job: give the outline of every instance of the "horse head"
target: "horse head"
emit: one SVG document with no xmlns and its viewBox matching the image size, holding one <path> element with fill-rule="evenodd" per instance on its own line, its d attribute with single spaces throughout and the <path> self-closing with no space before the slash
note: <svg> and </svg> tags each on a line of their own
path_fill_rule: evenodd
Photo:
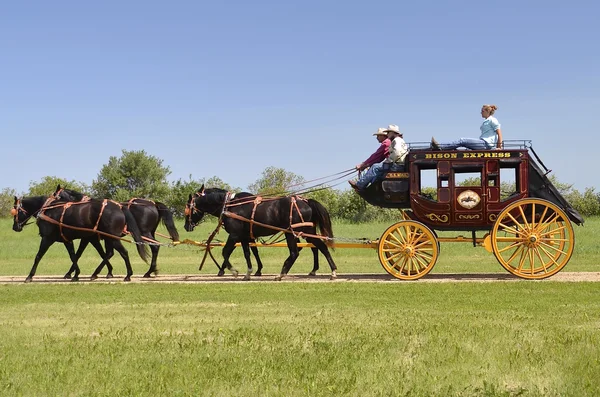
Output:
<svg viewBox="0 0 600 397">
<path fill-rule="evenodd" d="M 89 201 L 91 199 L 87 195 L 71 189 L 63 188 L 59 184 L 54 192 L 53 197 L 57 200 L 67 201 L 72 202 Z"/>
<path fill-rule="evenodd" d="M 190 194 L 185 211 L 185 222 L 184 227 L 186 231 L 192 231 L 203 218 L 206 213 L 218 217 L 220 216 L 229 193 L 223 189 L 215 188 L 205 189 L 203 184 L 202 187 L 193 195 Z"/>
<path fill-rule="evenodd" d="M 51 200 L 45 196 L 40 196 L 25 198 L 19 198 L 14 195 L 14 205 L 10 212 L 13 217 L 13 230 L 20 233 L 26 225 L 28 220 L 32 217 L 35 217 L 45 204 Z"/>
<path fill-rule="evenodd" d="M 184 229 L 189 232 L 193 231 L 196 226 L 201 222 L 205 214 L 205 212 L 199 209 L 197 205 L 197 201 L 203 196 L 198 195 L 196 192 L 193 197 L 191 193 L 190 195 L 184 212 L 185 218 Z"/>
</svg>

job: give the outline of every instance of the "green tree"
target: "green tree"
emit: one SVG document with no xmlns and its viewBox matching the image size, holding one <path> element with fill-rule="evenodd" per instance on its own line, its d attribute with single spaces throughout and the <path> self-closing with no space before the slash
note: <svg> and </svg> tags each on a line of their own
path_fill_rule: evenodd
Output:
<svg viewBox="0 0 600 397">
<path fill-rule="evenodd" d="M 166 179 L 171 172 L 168 166 L 163 166 L 163 160 L 148 154 L 144 150 L 130 151 L 123 150 L 121 157 L 110 156 L 108 164 L 103 166 L 97 178 L 92 184 L 93 193 L 95 197 L 109 198 L 119 201 L 126 201 L 133 197 L 146 198 L 163 201 L 169 196 L 169 184 Z"/>
<path fill-rule="evenodd" d="M 12 215 L 10 215 L 10 211 L 14 205 L 14 196 L 18 196 L 16 190 L 9 188 L 4 188 L 0 193 L 0 218 L 8 217 Z"/>
<path fill-rule="evenodd" d="M 327 209 L 331 216 L 334 216 L 339 210 L 340 192 L 334 189 L 330 188 L 325 188 L 302 195 L 305 197 L 313 199 L 317 201 L 323 205 Z"/>
<path fill-rule="evenodd" d="M 233 187 L 216 176 L 203 180 L 203 182 L 206 188 L 218 188 L 226 190 L 232 192 L 241 192 L 241 188 L 235 187 Z"/>
<path fill-rule="evenodd" d="M 277 168 L 272 166 L 266 168 L 263 172 L 261 177 L 252 184 L 248 186 L 250 192 L 261 195 L 286 195 L 291 190 L 298 190 L 298 186 L 304 182 L 304 178 L 291 172 L 289 172 L 282 168 Z"/>
<path fill-rule="evenodd" d="M 29 187 L 28 196 L 48 196 L 55 192 L 58 184 L 63 188 L 67 188 L 78 191 L 85 194 L 90 194 L 90 187 L 83 183 L 72 180 L 70 181 L 62 178 L 51 176 L 47 176 L 36 182 L 34 181 L 30 182 Z"/>
</svg>

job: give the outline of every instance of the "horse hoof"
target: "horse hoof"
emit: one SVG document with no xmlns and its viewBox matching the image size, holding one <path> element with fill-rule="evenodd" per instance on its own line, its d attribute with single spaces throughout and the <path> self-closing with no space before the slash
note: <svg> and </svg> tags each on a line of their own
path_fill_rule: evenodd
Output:
<svg viewBox="0 0 600 397">
<path fill-rule="evenodd" d="M 92 279 L 92 281 L 97 279 L 98 277 L 98 275 L 94 274 L 92 274 L 90 278 L 91 281 Z"/>
<path fill-rule="evenodd" d="M 129 282 L 131 281 L 131 277 L 130 276 L 126 276 L 124 279 L 125 282 Z"/>
<path fill-rule="evenodd" d="M 217 275 L 219 277 L 224 276 L 224 271 L 219 271 Z"/>
<path fill-rule="evenodd" d="M 31 277 L 27 277 L 24 282 L 26 283 L 30 283 L 32 282 L 32 278 Z"/>
<path fill-rule="evenodd" d="M 107 279 L 110 279 L 114 277 L 112 273 L 108 273 L 106 276 Z"/>
<path fill-rule="evenodd" d="M 280 281 L 282 280 L 282 276 L 276 276 L 274 279 L 274 281 Z"/>
<path fill-rule="evenodd" d="M 232 271 L 231 269 L 231 272 L 234 277 L 238 277 L 239 273 L 237 270 L 233 269 Z"/>
<path fill-rule="evenodd" d="M 73 282 L 77 282 L 79 281 L 79 277 L 77 276 L 74 277 L 70 280 Z"/>
<path fill-rule="evenodd" d="M 151 277 L 151 273 L 145 273 L 143 276 L 143 278 L 149 278 Z"/>
<path fill-rule="evenodd" d="M 246 275 L 245 277 L 244 275 L 243 281 L 249 281 L 251 280 L 250 276 Z"/>
<path fill-rule="evenodd" d="M 72 278 L 71 274 L 68 273 L 64 275 L 63 278 L 64 279 L 70 279 Z"/>
<path fill-rule="evenodd" d="M 316 276 L 316 272 L 315 271 L 311 271 L 308 275 L 309 276 Z"/>
<path fill-rule="evenodd" d="M 336 273 L 332 273 L 330 277 L 330 280 L 334 280 L 337 279 L 337 275 Z"/>
<path fill-rule="evenodd" d="M 261 271 L 256 271 L 258 272 L 255 272 L 254 276 L 258 276 L 258 277 L 262 276 L 262 275 Z"/>
</svg>

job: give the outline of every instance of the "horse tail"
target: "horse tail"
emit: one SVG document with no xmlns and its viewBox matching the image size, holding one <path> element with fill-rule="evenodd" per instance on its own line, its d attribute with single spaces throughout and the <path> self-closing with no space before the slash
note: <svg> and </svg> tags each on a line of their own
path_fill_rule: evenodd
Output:
<svg viewBox="0 0 600 397">
<path fill-rule="evenodd" d="M 328 211 L 322 204 L 317 201 L 313 199 L 308 199 L 308 204 L 312 210 L 313 214 L 313 221 L 320 231 L 320 234 L 326 237 L 333 238 L 334 236 L 332 226 L 331 218 Z"/>
<path fill-rule="evenodd" d="M 134 216 L 133 215 L 126 206 L 123 206 L 122 209 L 126 219 L 127 229 L 130 233 L 136 243 L 137 249 L 140 256 L 148 265 L 148 256 L 149 258 L 148 248 L 144 241 L 140 230 Z"/>
<path fill-rule="evenodd" d="M 160 202 L 155 202 L 156 207 L 158 211 L 159 217 L 164 225 L 167 229 L 169 233 L 170 237 L 173 241 L 179 241 L 179 234 L 177 230 L 174 222 L 173 215 L 166 205 Z"/>
</svg>

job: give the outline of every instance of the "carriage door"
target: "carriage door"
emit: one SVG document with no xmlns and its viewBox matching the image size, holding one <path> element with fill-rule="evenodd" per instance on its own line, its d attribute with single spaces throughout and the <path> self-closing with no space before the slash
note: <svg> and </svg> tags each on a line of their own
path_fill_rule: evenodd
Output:
<svg viewBox="0 0 600 397">
<path fill-rule="evenodd" d="M 484 210 L 486 205 L 486 193 L 484 179 L 484 167 L 485 163 L 473 163 L 456 164 L 452 164 L 453 202 L 451 206 L 453 210 L 453 219 L 456 225 L 474 226 L 482 224 L 486 221 Z"/>
</svg>

